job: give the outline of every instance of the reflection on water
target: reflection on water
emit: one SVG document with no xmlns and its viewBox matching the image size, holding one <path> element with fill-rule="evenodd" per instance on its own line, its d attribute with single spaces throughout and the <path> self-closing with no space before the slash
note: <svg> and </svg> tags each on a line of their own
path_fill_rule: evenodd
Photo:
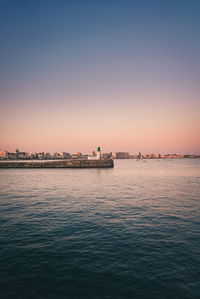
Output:
<svg viewBox="0 0 200 299">
<path fill-rule="evenodd" d="M 200 293 L 200 285 L 199 281 L 200 273 L 200 242 L 200 160 L 183 160 L 165 161 L 149 160 L 145 162 L 132 160 L 116 160 L 114 169 L 0 169 L 0 191 L 1 259 L 1 292 L 3 297 L 40 298 L 181 298 L 197 298 Z"/>
</svg>

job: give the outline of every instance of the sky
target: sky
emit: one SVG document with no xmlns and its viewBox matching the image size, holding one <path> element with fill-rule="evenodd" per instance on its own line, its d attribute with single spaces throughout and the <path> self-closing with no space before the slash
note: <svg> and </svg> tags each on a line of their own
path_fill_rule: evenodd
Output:
<svg viewBox="0 0 200 299">
<path fill-rule="evenodd" d="M 149 153 L 153 152 L 166 153 L 200 153 L 200 0 L 114 0 L 70 0 L 23 0 L 0 0 L 0 150 L 13 150 L 17 147 L 21 150 L 30 152 L 51 151 L 86 152 L 96 149 L 100 145 L 103 151 L 123 151 Z"/>
</svg>

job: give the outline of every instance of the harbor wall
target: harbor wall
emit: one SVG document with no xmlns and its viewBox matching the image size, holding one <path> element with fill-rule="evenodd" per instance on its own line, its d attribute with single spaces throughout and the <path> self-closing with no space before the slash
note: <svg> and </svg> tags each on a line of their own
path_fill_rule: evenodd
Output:
<svg viewBox="0 0 200 299">
<path fill-rule="evenodd" d="M 114 163 L 112 159 L 104 160 L 105 159 L 99 160 L 75 160 L 69 159 L 71 160 L 47 160 L 49 161 L 43 160 L 35 160 L 29 161 L 31 160 L 21 161 L 16 161 L 18 160 L 12 161 L 0 161 L 0 168 L 109 168 L 114 167 Z"/>
</svg>

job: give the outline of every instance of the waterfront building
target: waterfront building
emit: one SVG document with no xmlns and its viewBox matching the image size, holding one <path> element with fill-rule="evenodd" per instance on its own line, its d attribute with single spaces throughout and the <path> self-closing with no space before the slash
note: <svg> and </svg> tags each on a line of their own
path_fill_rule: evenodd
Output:
<svg viewBox="0 0 200 299">
<path fill-rule="evenodd" d="M 7 159 L 8 157 L 8 152 L 6 151 L 0 151 L 0 159 Z"/>
<path fill-rule="evenodd" d="M 60 155 L 63 159 L 70 159 L 71 157 L 70 153 L 66 152 L 61 152 Z"/>
<path fill-rule="evenodd" d="M 89 156 L 96 156 L 96 152 L 95 151 L 91 151 L 89 154 Z"/>
<path fill-rule="evenodd" d="M 12 153 L 8 152 L 8 159 L 14 160 L 12 159 L 17 159 L 17 155 L 16 152 L 10 152 Z"/>
<path fill-rule="evenodd" d="M 156 159 L 160 159 L 161 157 L 161 155 L 159 154 L 155 154 L 154 157 Z"/>
<path fill-rule="evenodd" d="M 18 159 L 25 159 L 29 158 L 29 154 L 26 152 L 19 152 L 17 156 Z"/>
<path fill-rule="evenodd" d="M 129 152 L 117 152 L 113 153 L 112 157 L 115 159 L 129 159 Z"/>
<path fill-rule="evenodd" d="M 44 152 L 40 152 L 42 153 L 38 153 L 38 159 L 44 159 L 45 155 L 44 156 Z"/>
<path fill-rule="evenodd" d="M 141 159 L 142 157 L 142 156 L 141 152 L 137 152 L 136 155 L 136 159 Z"/>
<path fill-rule="evenodd" d="M 88 160 L 96 160 L 97 158 L 96 152 L 94 150 L 92 151 L 91 151 L 87 157 Z"/>
<path fill-rule="evenodd" d="M 54 159 L 58 159 L 62 158 L 60 154 L 56 152 L 53 154 L 53 157 Z"/>
<path fill-rule="evenodd" d="M 106 159 L 110 159 L 112 156 L 112 152 L 106 152 L 108 153 L 104 153 L 103 152 L 102 157 Z"/>
<path fill-rule="evenodd" d="M 28 152 L 23 152 L 19 151 L 18 147 L 15 151 L 16 152 L 10 153 L 8 153 L 9 158 L 14 159 L 25 159 L 29 158 L 29 156 Z"/>
<path fill-rule="evenodd" d="M 52 157 L 50 153 L 48 152 L 44 154 L 44 159 L 51 159 Z"/>
</svg>

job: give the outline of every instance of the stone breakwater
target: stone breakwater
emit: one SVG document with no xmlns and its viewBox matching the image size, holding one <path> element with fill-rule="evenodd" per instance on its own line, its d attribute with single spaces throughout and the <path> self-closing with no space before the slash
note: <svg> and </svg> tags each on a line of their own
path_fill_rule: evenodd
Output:
<svg viewBox="0 0 200 299">
<path fill-rule="evenodd" d="M 114 167 L 114 163 L 112 159 L 107 160 L 101 159 L 103 160 L 75 160 L 69 159 L 71 160 L 47 160 L 49 161 L 43 160 L 35 160 L 29 161 L 31 160 L 21 161 L 16 161 L 18 160 L 12 161 L 0 161 L 0 168 L 110 168 Z"/>
</svg>

